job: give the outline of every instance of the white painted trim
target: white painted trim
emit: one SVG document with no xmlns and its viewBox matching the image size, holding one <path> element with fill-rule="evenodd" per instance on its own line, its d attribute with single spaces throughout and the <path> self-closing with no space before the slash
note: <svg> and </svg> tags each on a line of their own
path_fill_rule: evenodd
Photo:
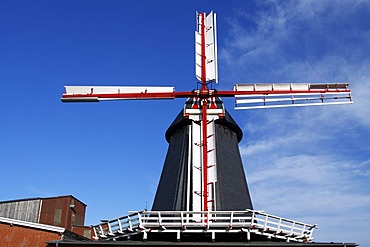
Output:
<svg viewBox="0 0 370 247">
<path fill-rule="evenodd" d="M 66 232 L 64 231 L 67 229 L 63 228 L 50 225 L 36 223 L 13 219 L 8 218 L 0 217 L 0 223 L 12 224 L 15 225 L 22 226 L 39 229 L 49 231 L 60 233 Z"/>
</svg>

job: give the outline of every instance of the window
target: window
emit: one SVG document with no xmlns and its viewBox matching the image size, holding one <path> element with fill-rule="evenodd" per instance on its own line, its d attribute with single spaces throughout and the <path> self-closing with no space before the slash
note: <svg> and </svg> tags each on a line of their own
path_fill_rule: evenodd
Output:
<svg viewBox="0 0 370 247">
<path fill-rule="evenodd" d="M 56 225 L 60 225 L 62 220 L 62 209 L 55 209 L 54 218 L 54 224 Z"/>
</svg>

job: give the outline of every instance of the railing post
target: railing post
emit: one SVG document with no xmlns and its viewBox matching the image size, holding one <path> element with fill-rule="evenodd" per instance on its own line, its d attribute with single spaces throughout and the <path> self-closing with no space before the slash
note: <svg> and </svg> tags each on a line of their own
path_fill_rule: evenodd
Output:
<svg viewBox="0 0 370 247">
<path fill-rule="evenodd" d="M 206 225 L 207 231 L 209 228 L 209 222 L 210 216 L 209 218 L 210 211 L 207 211 Z"/>
<path fill-rule="evenodd" d="M 268 220 L 268 216 L 266 213 L 265 217 L 264 222 L 265 220 L 264 225 L 264 230 L 268 229 L 267 228 Z"/>
<path fill-rule="evenodd" d="M 305 231 L 307 226 L 306 224 L 303 224 L 302 231 L 301 230 L 301 235 L 305 235 Z"/>
<path fill-rule="evenodd" d="M 138 226 L 140 229 L 141 230 L 145 229 L 145 227 L 143 223 L 145 222 L 142 222 L 142 217 L 140 212 L 136 213 L 138 214 L 138 219 L 139 221 Z"/>
<path fill-rule="evenodd" d="M 93 231 L 95 236 L 93 238 L 97 240 L 99 239 L 99 237 L 96 230 L 95 226 L 92 226 Z"/>
<path fill-rule="evenodd" d="M 99 235 L 101 236 L 105 236 L 102 225 L 100 224 L 99 226 L 101 234 Z"/>
<path fill-rule="evenodd" d="M 252 228 L 255 220 L 255 212 L 253 209 L 250 225 L 251 223 L 251 226 Z"/>
<path fill-rule="evenodd" d="M 184 225 L 185 227 L 184 223 L 185 224 L 184 220 L 183 211 L 180 212 L 181 227 L 183 230 L 185 228 Z"/>
<path fill-rule="evenodd" d="M 232 229 L 233 225 L 233 220 L 234 216 L 233 218 L 234 212 L 231 212 L 230 217 L 229 229 Z"/>
<path fill-rule="evenodd" d="M 120 218 L 117 219 L 119 227 L 119 228 L 118 232 L 121 233 L 123 232 L 122 225 Z"/>
<path fill-rule="evenodd" d="M 158 217 L 158 223 L 161 228 L 162 224 L 161 212 L 158 211 L 157 213 Z"/>
<path fill-rule="evenodd" d="M 127 218 L 128 220 L 128 224 L 129 226 L 127 230 L 129 231 L 133 231 L 132 227 L 132 223 L 131 218 L 129 215 Z"/>
<path fill-rule="evenodd" d="M 280 217 L 277 229 L 277 231 L 280 231 L 281 223 L 282 219 Z"/>
<path fill-rule="evenodd" d="M 296 222 L 294 221 L 292 225 L 291 226 L 290 235 L 293 235 L 295 227 Z"/>
<path fill-rule="evenodd" d="M 109 221 L 108 220 L 106 224 L 108 225 L 108 235 L 112 236 L 113 235 L 114 235 L 112 231 L 111 225 Z"/>
</svg>

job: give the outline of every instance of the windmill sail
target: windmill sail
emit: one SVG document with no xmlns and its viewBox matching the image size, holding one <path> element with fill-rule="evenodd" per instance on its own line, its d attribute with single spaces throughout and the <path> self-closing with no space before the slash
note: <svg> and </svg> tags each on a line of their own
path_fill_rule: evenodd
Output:
<svg viewBox="0 0 370 247">
<path fill-rule="evenodd" d="M 62 98 L 62 102 L 97 102 L 103 100 L 121 100 L 144 99 L 174 99 L 173 91 L 174 93 L 174 87 L 133 86 L 65 86 L 65 92 Z"/>
<path fill-rule="evenodd" d="M 205 73 L 206 81 L 213 81 L 217 83 L 218 81 L 217 56 L 216 16 L 216 13 L 211 12 L 206 17 L 204 13 L 200 14 L 197 13 L 197 30 L 195 33 L 195 50 L 196 76 L 198 80 L 202 80 L 202 66 L 203 68 L 202 60 L 205 59 Z M 203 30 L 205 34 L 203 40 L 202 35 Z"/>
<path fill-rule="evenodd" d="M 305 106 L 328 105 L 345 104 L 349 104 L 353 103 L 351 93 L 352 92 L 348 89 L 349 83 L 329 83 L 321 84 L 299 83 L 278 83 L 276 84 L 238 84 L 234 86 L 234 91 L 239 94 L 235 94 L 235 109 L 250 109 L 275 108 Z"/>
</svg>

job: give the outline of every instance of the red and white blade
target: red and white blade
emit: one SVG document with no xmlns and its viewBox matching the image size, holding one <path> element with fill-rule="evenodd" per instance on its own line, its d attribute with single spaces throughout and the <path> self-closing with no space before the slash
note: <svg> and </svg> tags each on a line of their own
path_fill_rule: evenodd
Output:
<svg viewBox="0 0 370 247">
<path fill-rule="evenodd" d="M 65 86 L 65 92 L 62 96 L 62 102 L 95 102 L 103 100 L 122 100 L 145 99 L 174 99 L 174 87 L 167 87 L 127 86 Z"/>
<path fill-rule="evenodd" d="M 217 53 L 217 44 L 216 21 L 216 13 L 210 12 L 204 19 L 204 23 L 205 27 L 204 36 L 205 34 L 204 40 L 205 44 L 203 44 L 202 33 L 202 15 L 206 15 L 203 13 L 197 15 L 197 21 L 198 27 L 195 33 L 195 50 L 196 76 L 198 80 L 202 81 L 202 61 L 203 55 L 205 58 L 205 68 L 206 81 L 211 81 L 218 82 L 218 76 Z M 205 54 L 202 54 L 202 46 L 204 45 Z"/>
<path fill-rule="evenodd" d="M 235 109 L 251 109 L 274 108 L 306 106 L 326 105 L 349 104 L 353 103 L 351 93 L 352 92 L 348 89 L 349 83 L 325 83 L 321 84 L 299 83 L 278 83 L 276 84 L 238 84 L 234 86 L 235 98 Z"/>
</svg>

